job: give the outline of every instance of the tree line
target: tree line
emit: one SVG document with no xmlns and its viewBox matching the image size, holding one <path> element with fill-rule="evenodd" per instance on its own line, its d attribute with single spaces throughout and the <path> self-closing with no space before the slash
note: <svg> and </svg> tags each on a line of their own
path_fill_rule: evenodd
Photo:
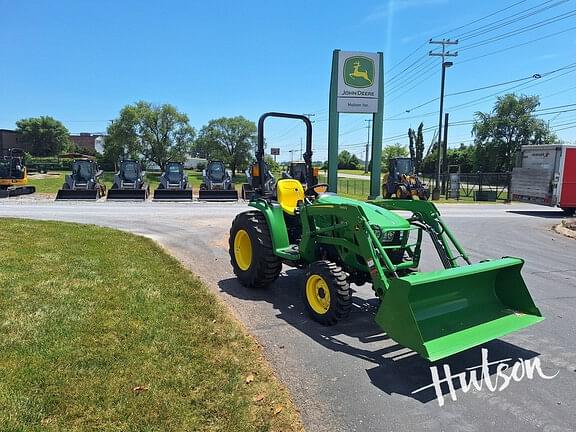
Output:
<svg viewBox="0 0 576 432">
<path fill-rule="evenodd" d="M 234 173 L 245 169 L 253 158 L 257 129 L 255 123 L 241 116 L 212 119 L 198 131 L 190 125 L 189 117 L 169 104 L 156 105 L 148 102 L 141 101 L 122 108 L 117 118 L 111 122 L 107 129 L 102 161 L 114 163 L 125 157 L 153 162 L 163 169 L 168 161 L 175 160 L 183 161 L 189 157 L 223 160 Z M 522 145 L 556 143 L 558 139 L 549 129 L 547 124 L 536 116 L 535 112 L 540 104 L 538 96 L 508 94 L 497 98 L 493 111 L 488 113 L 476 112 L 471 132 L 475 144 L 448 149 L 448 165 L 459 165 L 462 172 L 503 172 L 512 170 L 515 156 Z M 53 156 L 69 151 L 81 151 L 70 142 L 68 130 L 62 123 L 49 116 L 19 120 L 16 125 L 22 139 L 31 145 L 31 155 L 36 156 Z M 415 130 L 409 127 L 407 135 L 408 146 L 397 143 L 385 146 L 382 152 L 382 169 L 386 172 L 390 158 L 410 156 L 414 160 L 416 172 L 431 173 L 435 171 L 438 152 L 437 142 L 433 143 L 425 154 L 423 123 Z M 343 149 L 338 156 L 338 169 L 361 169 L 364 163 L 353 153 Z M 267 158 L 270 164 L 276 165 L 272 158 Z"/>
<path fill-rule="evenodd" d="M 538 145 L 559 143 L 558 138 L 549 128 L 547 123 L 534 114 L 540 104 L 539 97 L 513 94 L 507 94 L 497 98 L 493 109 L 490 113 L 476 112 L 471 132 L 474 142 L 470 145 L 465 145 L 461 143 L 459 147 L 448 149 L 447 155 L 448 165 L 459 165 L 461 172 L 509 172 L 514 168 L 516 156 L 523 145 Z M 420 171 L 427 173 L 434 173 L 438 156 L 437 143 L 433 143 L 428 153 L 421 161 Z"/>
</svg>

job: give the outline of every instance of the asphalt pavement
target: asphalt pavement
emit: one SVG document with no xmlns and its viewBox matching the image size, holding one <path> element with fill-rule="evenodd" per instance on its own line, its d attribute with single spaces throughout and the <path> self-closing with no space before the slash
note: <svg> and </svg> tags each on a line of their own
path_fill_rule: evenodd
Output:
<svg viewBox="0 0 576 432">
<path fill-rule="evenodd" d="M 22 199 L 0 200 L 0 217 L 19 217 L 95 224 L 122 229 L 154 239 L 212 287 L 261 344 L 266 357 L 290 391 L 301 412 L 306 429 L 317 432 L 324 431 L 572 431 L 576 430 L 576 240 L 563 237 L 550 229 L 563 218 L 559 210 L 523 204 L 501 205 L 440 205 L 443 217 L 474 261 L 505 256 L 516 256 L 526 259 L 523 275 L 534 300 L 546 318 L 543 322 L 438 362 L 430 363 L 389 339 L 374 323 L 373 316 L 378 305 L 369 286 L 355 287 L 354 308 L 348 320 L 332 327 L 324 327 L 310 320 L 305 313 L 300 296 L 303 271 L 285 268 L 277 283 L 265 290 L 249 290 L 239 285 L 233 275 L 228 256 L 228 231 L 234 216 L 248 207 L 242 203 L 169 203 L 53 202 Z M 521 359 L 540 362 L 542 373 L 555 378 L 545 379 L 538 375 L 512 382 L 504 389 L 492 391 L 485 386 L 465 392 L 459 382 L 454 383 L 456 401 L 451 398 L 447 383 L 440 390 L 446 403 L 440 407 L 434 388 L 412 393 L 432 383 L 430 367 L 437 366 L 442 378 L 445 365 L 455 374 L 464 372 L 469 380 L 471 369 L 481 364 L 481 348 L 487 348 L 490 362 L 506 359 L 510 365 Z M 425 271 L 437 266 L 431 247 L 426 244 L 421 269 Z M 495 363 L 489 368 L 492 381 L 498 378 Z"/>
</svg>

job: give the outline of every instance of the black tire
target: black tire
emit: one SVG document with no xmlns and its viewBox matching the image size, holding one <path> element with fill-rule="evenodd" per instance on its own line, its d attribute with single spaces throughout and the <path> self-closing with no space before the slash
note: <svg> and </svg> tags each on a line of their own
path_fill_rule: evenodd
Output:
<svg viewBox="0 0 576 432">
<path fill-rule="evenodd" d="M 563 212 L 564 210 L 565 215 L 569 217 L 574 216 L 574 215 L 576 212 L 576 208 L 562 208 Z"/>
<path fill-rule="evenodd" d="M 229 243 L 229 252 L 234 273 L 238 278 L 242 285 L 251 288 L 264 288 L 271 284 L 279 276 L 282 266 L 281 260 L 273 253 L 272 242 L 268 225 L 264 215 L 258 211 L 249 211 L 237 215 L 233 222 L 230 232 Z M 235 240 L 240 230 L 243 231 L 248 235 L 251 246 L 251 258 L 249 267 L 243 269 L 237 262 L 235 248 Z"/>
<path fill-rule="evenodd" d="M 340 320 L 347 318 L 350 312 L 352 304 L 352 295 L 347 276 L 338 265 L 332 262 L 324 260 L 315 262 L 310 264 L 306 272 L 305 279 L 302 289 L 303 300 L 307 310 L 311 317 L 316 321 L 324 325 L 334 325 Z M 323 314 L 318 312 L 318 305 L 314 306 L 312 303 L 311 294 L 309 290 L 309 282 L 313 284 L 313 277 L 318 276 L 322 278 L 328 290 L 329 298 L 329 305 Z M 324 297 L 320 291 L 320 297 L 325 298 L 326 294 L 324 292 Z"/>
</svg>

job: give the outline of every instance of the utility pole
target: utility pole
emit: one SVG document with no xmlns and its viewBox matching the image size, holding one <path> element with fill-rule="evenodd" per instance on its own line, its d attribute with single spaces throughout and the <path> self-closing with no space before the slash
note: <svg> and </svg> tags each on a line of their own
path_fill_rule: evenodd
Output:
<svg viewBox="0 0 576 432">
<path fill-rule="evenodd" d="M 443 148 L 444 154 L 442 170 L 444 174 L 442 181 L 442 194 L 445 194 L 446 199 L 448 194 L 447 192 L 448 168 L 447 143 L 448 137 L 449 113 L 445 113 L 444 121 L 444 125 Z"/>
<path fill-rule="evenodd" d="M 365 166 L 364 173 L 368 173 L 369 163 L 369 147 L 370 141 L 371 125 L 372 119 L 366 119 L 368 120 L 364 120 L 369 123 L 366 127 L 368 131 L 366 147 L 365 152 Z"/>
<path fill-rule="evenodd" d="M 453 66 L 453 62 L 445 61 L 445 57 L 456 57 L 458 52 L 453 53 L 446 50 L 446 45 L 458 45 L 458 40 L 443 39 L 441 40 L 434 40 L 430 39 L 429 44 L 438 44 L 442 45 L 442 52 L 437 52 L 429 51 L 429 56 L 434 56 L 441 57 L 441 65 L 442 69 L 440 101 L 439 123 L 438 132 L 438 158 L 436 170 L 435 186 L 432 195 L 432 200 L 438 200 L 440 197 L 440 188 L 443 154 L 445 158 L 447 151 L 445 147 L 443 150 L 444 144 L 442 137 L 442 126 L 444 102 L 445 72 L 447 68 Z"/>
</svg>

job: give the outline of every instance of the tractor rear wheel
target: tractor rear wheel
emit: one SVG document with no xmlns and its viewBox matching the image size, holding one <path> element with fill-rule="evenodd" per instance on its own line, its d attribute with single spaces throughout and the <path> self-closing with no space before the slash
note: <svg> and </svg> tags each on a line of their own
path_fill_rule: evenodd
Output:
<svg viewBox="0 0 576 432">
<path fill-rule="evenodd" d="M 238 214 L 233 222 L 230 232 L 229 243 L 229 252 L 234 272 L 242 285 L 251 288 L 263 288 L 269 285 L 279 276 L 282 266 L 281 260 L 273 253 L 272 242 L 268 225 L 264 215 L 258 211 L 250 211 Z"/>
<path fill-rule="evenodd" d="M 349 315 L 352 304 L 352 296 L 346 273 L 338 266 L 334 262 L 324 260 L 315 262 L 310 265 L 306 273 L 303 289 L 303 299 L 309 313 L 314 320 L 325 325 L 334 325 L 340 320 L 345 318 Z"/>
</svg>

